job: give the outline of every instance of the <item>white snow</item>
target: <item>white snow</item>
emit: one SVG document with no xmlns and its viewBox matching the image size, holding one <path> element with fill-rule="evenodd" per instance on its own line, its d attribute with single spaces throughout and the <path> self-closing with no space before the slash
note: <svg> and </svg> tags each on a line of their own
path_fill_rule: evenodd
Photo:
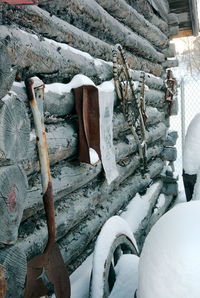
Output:
<svg viewBox="0 0 200 298">
<path fill-rule="evenodd" d="M 191 122 L 190 122 L 185 139 L 184 153 L 183 156 L 183 167 L 186 173 L 189 174 L 196 174 L 199 168 L 200 164 L 200 139 L 199 135 L 200 129 L 200 113 L 198 113 L 198 115 L 197 113 Z"/>
<path fill-rule="evenodd" d="M 138 193 L 134 198 L 134 199 L 130 201 L 129 205 L 127 207 L 127 211 L 124 211 L 121 215 L 122 218 L 127 221 L 133 233 L 137 231 L 141 222 L 146 216 L 149 209 L 152 198 L 159 187 L 159 183 L 155 183 L 150 187 L 148 188 L 146 194 L 142 196 L 141 197 Z"/>
<path fill-rule="evenodd" d="M 93 262 L 93 271 L 91 291 L 91 298 L 103 298 L 104 270 L 105 265 L 104 263 L 107 258 L 111 246 L 115 239 L 117 235 L 124 234 L 125 234 L 131 239 L 137 249 L 137 245 L 130 228 L 126 221 L 121 218 L 122 217 L 117 216 L 113 216 L 105 223 L 98 238 L 96 242 L 94 253 Z"/>
<path fill-rule="evenodd" d="M 200 253 L 200 237 L 198 237 L 200 224 L 200 201 L 193 201 L 191 202 L 177 205 L 158 220 L 146 238 L 144 246 L 140 257 L 139 266 L 139 275 L 138 298 L 153 298 L 157 297 L 162 298 L 200 298 L 200 288 L 199 284 L 200 274 Z"/>
<path fill-rule="evenodd" d="M 90 162 L 92 165 L 96 165 L 98 163 L 99 159 L 98 153 L 92 148 L 89 148 L 89 152 Z"/>
<path fill-rule="evenodd" d="M 84 85 L 90 85 L 95 86 L 94 82 L 89 78 L 86 76 L 82 74 L 78 74 L 73 77 L 73 79 L 69 82 L 71 83 L 66 84 L 58 83 L 46 84 L 45 87 L 45 93 L 50 92 L 55 92 L 61 95 L 62 95 L 65 93 L 70 93 L 73 88 L 77 88 Z"/>
<path fill-rule="evenodd" d="M 121 297 L 128 298 L 133 298 L 136 290 L 138 286 L 138 271 L 139 257 L 135 255 L 129 254 L 124 254 L 126 255 L 122 255 L 117 264 L 115 268 L 116 276 L 116 281 L 113 288 L 111 293 L 108 298 L 116 298 L 118 297 L 123 298 Z"/>
</svg>

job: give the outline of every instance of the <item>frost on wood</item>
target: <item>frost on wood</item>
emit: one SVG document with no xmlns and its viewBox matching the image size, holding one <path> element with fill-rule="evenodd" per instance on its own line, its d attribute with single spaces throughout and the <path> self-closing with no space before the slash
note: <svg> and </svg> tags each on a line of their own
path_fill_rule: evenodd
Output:
<svg viewBox="0 0 200 298">
<path fill-rule="evenodd" d="M 13 165 L 14 166 L 1 167 L 0 170 L 0 227 L 1 225 L 0 234 L 0 243 L 9 244 L 16 242 L 18 235 L 18 229 L 22 216 L 24 208 L 26 196 L 27 188 L 27 182 L 26 177 L 23 171 L 19 166 Z"/>
</svg>

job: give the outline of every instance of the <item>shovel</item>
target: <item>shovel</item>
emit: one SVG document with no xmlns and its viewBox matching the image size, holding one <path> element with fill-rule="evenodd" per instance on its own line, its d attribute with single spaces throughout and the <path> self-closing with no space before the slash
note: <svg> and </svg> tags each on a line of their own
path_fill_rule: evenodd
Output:
<svg viewBox="0 0 200 298">
<path fill-rule="evenodd" d="M 33 115 L 34 120 L 40 167 L 41 172 L 41 176 L 43 196 L 43 202 L 47 221 L 48 233 L 48 240 L 45 248 L 43 254 L 37 256 L 28 262 L 27 269 L 27 275 L 25 295 L 24 298 L 36 298 L 46 296 L 48 291 L 42 278 L 45 273 L 48 279 L 54 287 L 54 291 L 57 298 L 70 298 L 70 285 L 69 276 L 58 246 L 55 242 L 55 236 L 56 230 L 55 225 L 54 202 L 48 155 L 46 137 L 44 124 L 43 109 L 44 88 L 44 84 L 38 77 L 34 77 L 27 79 L 25 83 L 28 97 Z"/>
</svg>

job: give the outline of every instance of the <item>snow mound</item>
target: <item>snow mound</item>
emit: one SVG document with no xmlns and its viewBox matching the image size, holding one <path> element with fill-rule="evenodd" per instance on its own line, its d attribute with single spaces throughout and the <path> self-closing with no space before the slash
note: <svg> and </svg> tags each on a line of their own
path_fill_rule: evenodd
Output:
<svg viewBox="0 0 200 298">
<path fill-rule="evenodd" d="M 199 136 L 200 126 L 200 113 L 197 113 L 190 123 L 187 132 L 185 139 L 184 151 L 183 158 L 183 167 L 186 173 L 192 175 L 192 174 L 196 174 L 200 165 L 200 153 L 199 155 L 200 147 L 200 140 Z"/>
<path fill-rule="evenodd" d="M 103 296 L 104 274 L 104 270 L 107 258 L 109 254 L 110 249 L 113 243 L 118 235 L 123 234 L 127 235 L 134 244 L 137 250 L 137 245 L 131 230 L 129 226 L 125 220 L 118 216 L 113 216 L 105 223 L 100 233 L 96 242 L 93 259 L 93 270 L 92 274 L 91 293 L 91 298 L 102 298 Z"/>
<path fill-rule="evenodd" d="M 200 239 L 199 235 L 200 223 L 200 201 L 192 201 L 187 203 L 183 203 L 173 208 L 157 221 L 147 237 L 143 248 L 139 263 L 139 282 L 137 298 L 153 298 L 157 297 L 162 298 L 200 298 L 200 288 L 199 284 L 200 276 Z"/>
</svg>

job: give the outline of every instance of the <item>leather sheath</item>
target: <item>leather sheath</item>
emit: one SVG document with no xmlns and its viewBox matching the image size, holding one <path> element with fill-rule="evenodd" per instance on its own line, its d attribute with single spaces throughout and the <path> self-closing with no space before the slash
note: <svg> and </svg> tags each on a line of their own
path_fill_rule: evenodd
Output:
<svg viewBox="0 0 200 298">
<path fill-rule="evenodd" d="M 101 158 L 100 147 L 100 134 L 99 113 L 99 109 L 98 90 L 95 86 L 89 85 L 85 85 L 80 87 L 73 89 L 75 97 L 75 108 L 78 116 L 79 132 L 79 161 L 81 162 L 90 163 L 89 147 L 93 149 L 98 153 L 99 159 Z"/>
</svg>

